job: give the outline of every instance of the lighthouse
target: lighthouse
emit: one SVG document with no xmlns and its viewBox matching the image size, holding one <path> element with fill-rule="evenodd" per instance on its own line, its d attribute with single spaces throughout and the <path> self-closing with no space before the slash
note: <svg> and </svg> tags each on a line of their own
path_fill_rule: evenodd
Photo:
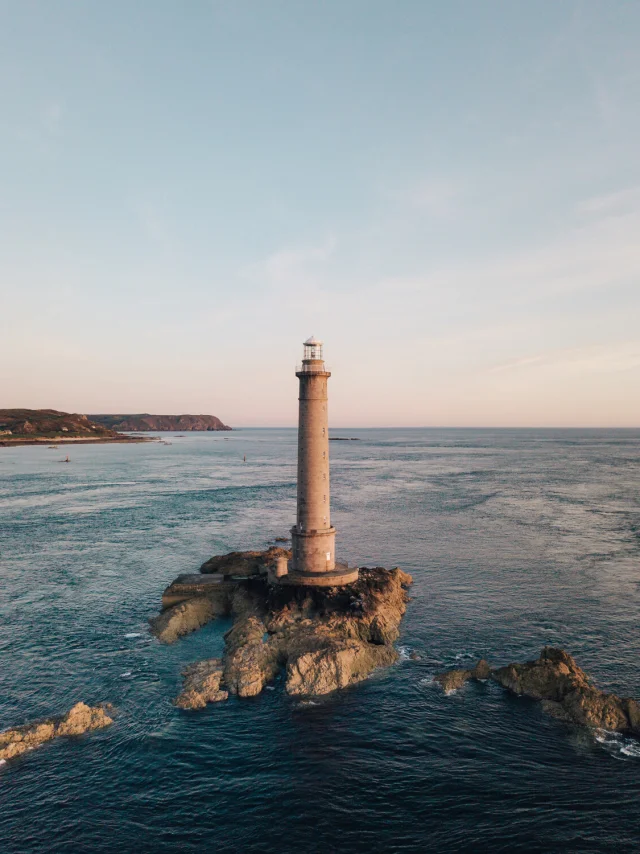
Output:
<svg viewBox="0 0 640 854">
<path fill-rule="evenodd" d="M 341 586 L 357 580 L 358 570 L 337 562 L 335 554 L 336 531 L 331 522 L 328 410 L 328 380 L 331 375 L 324 362 L 323 342 L 312 336 L 305 341 L 302 362 L 295 371 L 299 381 L 298 460 L 297 471 L 297 509 L 296 522 L 292 529 L 292 559 L 286 575 L 278 579 L 283 583 L 311 586 Z"/>
</svg>

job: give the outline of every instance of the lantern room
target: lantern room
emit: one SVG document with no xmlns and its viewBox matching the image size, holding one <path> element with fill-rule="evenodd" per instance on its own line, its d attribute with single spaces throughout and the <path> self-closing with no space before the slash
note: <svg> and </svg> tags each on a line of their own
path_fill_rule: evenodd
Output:
<svg viewBox="0 0 640 854">
<path fill-rule="evenodd" d="M 304 349 L 303 361 L 319 360 L 323 360 L 323 342 L 317 339 L 313 335 L 303 343 Z"/>
</svg>

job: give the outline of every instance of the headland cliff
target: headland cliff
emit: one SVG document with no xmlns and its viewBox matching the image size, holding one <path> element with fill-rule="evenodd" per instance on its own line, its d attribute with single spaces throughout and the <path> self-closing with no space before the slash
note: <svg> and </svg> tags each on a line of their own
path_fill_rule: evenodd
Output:
<svg viewBox="0 0 640 854">
<path fill-rule="evenodd" d="M 229 431 L 233 428 L 226 425 L 216 416 L 208 415 L 163 415 L 141 414 L 94 414 L 89 416 L 93 421 L 113 430 L 129 432 L 191 431 Z"/>
</svg>

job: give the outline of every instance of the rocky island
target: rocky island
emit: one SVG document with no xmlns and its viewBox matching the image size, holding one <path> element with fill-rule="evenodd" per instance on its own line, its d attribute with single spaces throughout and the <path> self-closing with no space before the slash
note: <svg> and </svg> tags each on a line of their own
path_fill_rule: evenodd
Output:
<svg viewBox="0 0 640 854">
<path fill-rule="evenodd" d="M 471 669 L 455 669 L 436 675 L 435 679 L 446 692 L 456 691 L 469 679 L 483 680 L 491 679 L 513 693 L 541 701 L 543 710 L 564 721 L 590 727 L 615 731 L 640 738 L 640 702 L 630 698 L 621 698 L 614 694 L 601 691 L 594 686 L 591 680 L 568 653 L 561 649 L 544 647 L 538 659 L 521 663 L 514 663 L 498 668 L 492 668 L 487 661 L 481 660 Z"/>
<path fill-rule="evenodd" d="M 303 343 L 303 362 L 295 368 L 299 384 L 297 518 L 291 529 L 291 551 L 275 545 L 266 551 L 237 552 L 211 557 L 200 568 L 200 573 L 179 576 L 162 594 L 163 611 L 151 620 L 151 631 L 163 642 L 170 643 L 221 615 L 231 616 L 235 624 L 226 634 L 224 656 L 191 664 L 184 672 L 184 687 L 175 704 L 183 708 L 198 708 L 234 694 L 244 698 L 257 695 L 283 671 L 287 694 L 299 696 L 323 695 L 363 679 L 377 667 L 391 664 L 399 657 L 393 645 L 408 598 L 406 589 L 413 579 L 399 569 L 357 568 L 336 560 L 336 530 L 330 519 L 329 435 L 327 382 L 331 374 L 324 362 L 322 341 L 312 336 Z M 277 541 L 288 542 L 289 538 L 277 537 Z"/>
<path fill-rule="evenodd" d="M 201 567 L 200 573 L 180 576 L 163 591 L 163 612 L 150 620 L 152 632 L 163 642 L 170 643 L 221 615 L 233 616 L 234 624 L 225 636 L 225 649 L 222 659 L 209 659 L 189 665 L 184 672 L 183 690 L 175 704 L 182 708 L 201 708 L 208 702 L 224 701 L 231 693 L 245 698 L 257 695 L 283 671 L 287 693 L 296 696 L 322 695 L 364 679 L 376 668 L 394 663 L 399 656 L 393 645 L 399 634 L 398 628 L 408 600 L 406 589 L 411 583 L 411 577 L 399 569 L 361 568 L 358 581 L 343 587 L 303 587 L 274 584 L 270 572 L 278 558 L 291 556 L 285 549 L 273 547 L 264 552 L 234 552 L 212 558 Z"/>
<path fill-rule="evenodd" d="M 117 415 L 95 414 L 89 416 L 93 421 L 113 430 L 131 432 L 196 431 L 229 431 L 233 429 L 226 425 L 217 417 L 210 415 L 161 415 L 141 414 Z"/>
<path fill-rule="evenodd" d="M 0 733 L 0 763 L 7 761 L 37 747 L 46 742 L 58 737 L 80 735 L 88 731 L 99 729 L 110 725 L 113 721 L 109 714 L 112 714 L 112 707 L 108 704 L 95 707 L 90 707 L 79 701 L 66 715 L 34 722 L 7 730 Z"/>
</svg>

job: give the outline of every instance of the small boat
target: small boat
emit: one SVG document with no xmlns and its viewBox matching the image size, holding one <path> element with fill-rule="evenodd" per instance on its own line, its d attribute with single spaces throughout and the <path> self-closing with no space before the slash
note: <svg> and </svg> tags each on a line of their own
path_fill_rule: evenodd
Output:
<svg viewBox="0 0 640 854">
<path fill-rule="evenodd" d="M 55 445 L 51 445 L 47 447 L 49 448 L 47 449 L 58 449 L 59 446 Z"/>
</svg>

